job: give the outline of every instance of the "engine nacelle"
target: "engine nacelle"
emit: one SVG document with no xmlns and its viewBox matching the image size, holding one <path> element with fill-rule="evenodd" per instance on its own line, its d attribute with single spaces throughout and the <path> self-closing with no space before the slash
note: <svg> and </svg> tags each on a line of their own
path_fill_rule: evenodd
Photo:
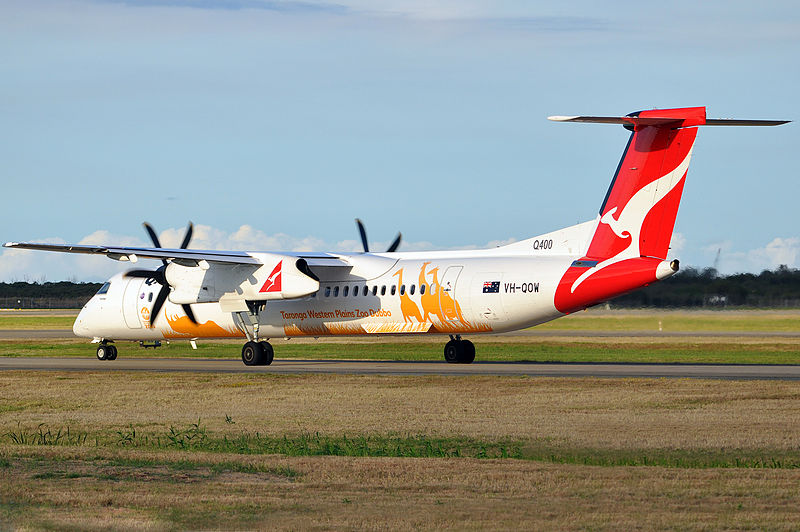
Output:
<svg viewBox="0 0 800 532">
<path fill-rule="evenodd" d="M 172 289 L 168 299 L 175 304 L 187 304 L 209 302 L 216 302 L 223 298 L 229 301 L 264 301 L 297 298 L 307 296 L 319 290 L 319 281 L 309 268 L 304 259 L 289 256 L 263 253 L 252 255 L 262 261 L 262 265 L 216 263 L 212 262 L 192 267 L 170 262 L 166 269 L 166 279 Z"/>
</svg>

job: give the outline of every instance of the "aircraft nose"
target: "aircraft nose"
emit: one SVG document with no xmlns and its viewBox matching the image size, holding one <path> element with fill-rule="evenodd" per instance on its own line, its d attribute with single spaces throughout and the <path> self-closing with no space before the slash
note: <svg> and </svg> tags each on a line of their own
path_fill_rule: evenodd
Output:
<svg viewBox="0 0 800 532">
<path fill-rule="evenodd" d="M 73 325 L 73 332 L 76 336 L 83 337 L 87 336 L 88 332 L 87 318 L 86 313 L 87 315 L 86 307 L 84 306 L 79 313 Z"/>
</svg>

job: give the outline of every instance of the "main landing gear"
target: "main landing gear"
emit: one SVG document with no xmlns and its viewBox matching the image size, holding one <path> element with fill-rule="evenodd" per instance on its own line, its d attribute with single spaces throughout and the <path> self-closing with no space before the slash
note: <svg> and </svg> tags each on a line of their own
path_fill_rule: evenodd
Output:
<svg viewBox="0 0 800 532">
<path fill-rule="evenodd" d="M 249 341 L 242 347 L 242 359 L 245 365 L 250 366 L 269 365 L 272 363 L 274 356 L 274 350 L 270 343 L 265 341 Z"/>
<path fill-rule="evenodd" d="M 460 335 L 455 336 L 451 335 L 450 340 L 444 347 L 444 357 L 447 363 L 456 363 L 469 364 L 473 362 L 475 358 L 475 345 L 470 341 L 461 339 Z"/>
<path fill-rule="evenodd" d="M 265 302 L 253 302 L 247 301 L 248 312 L 236 312 L 232 315 L 238 323 L 240 329 L 244 331 L 248 339 L 242 349 L 242 360 L 245 365 L 250 366 L 270 365 L 274 358 L 274 351 L 272 346 L 266 341 L 259 341 L 259 327 L 258 316 L 260 311 L 264 309 Z"/>
<path fill-rule="evenodd" d="M 114 345 L 104 341 L 99 344 L 97 348 L 96 355 L 98 360 L 115 360 L 117 357 L 117 349 Z"/>
</svg>

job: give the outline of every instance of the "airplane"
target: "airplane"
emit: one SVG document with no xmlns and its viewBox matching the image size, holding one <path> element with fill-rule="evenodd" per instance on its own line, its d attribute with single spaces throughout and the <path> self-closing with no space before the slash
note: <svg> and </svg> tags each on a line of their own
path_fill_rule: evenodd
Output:
<svg viewBox="0 0 800 532">
<path fill-rule="evenodd" d="M 596 219 L 491 249 L 424 252 L 399 252 L 400 233 L 386 252 L 370 252 L 363 222 L 356 220 L 364 249 L 363 253 L 227 251 L 189 249 L 193 228 L 190 222 L 179 249 L 163 248 L 153 227 L 144 223 L 154 247 L 5 243 L 4 247 L 100 255 L 134 264 L 140 259 L 162 260 L 156 269 L 132 269 L 111 277 L 81 310 L 72 329 L 77 336 L 93 339 L 98 360 L 117 359 L 116 341 L 139 341 L 142 346 L 158 346 L 164 340 L 211 338 L 245 338 L 240 357 L 247 366 L 270 365 L 275 357 L 269 338 L 377 335 L 450 335 L 443 349 L 447 363 L 473 363 L 476 346 L 462 336 L 511 331 L 535 326 L 597 304 L 672 276 L 679 270 L 679 260 L 668 258 L 672 234 L 696 136 L 699 126 L 774 126 L 790 122 L 782 120 L 707 119 L 705 107 L 644 110 L 623 116 L 552 116 L 550 120 L 568 123 L 619 124 L 632 132 Z"/>
</svg>

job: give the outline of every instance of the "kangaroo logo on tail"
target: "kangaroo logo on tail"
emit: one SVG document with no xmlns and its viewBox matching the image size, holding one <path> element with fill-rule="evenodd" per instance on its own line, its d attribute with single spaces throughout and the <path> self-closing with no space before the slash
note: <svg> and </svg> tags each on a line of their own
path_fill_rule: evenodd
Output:
<svg viewBox="0 0 800 532">
<path fill-rule="evenodd" d="M 625 239 L 630 239 L 628 246 L 617 254 L 600 262 L 593 268 L 589 268 L 575 280 L 571 287 L 571 293 L 575 291 L 581 283 L 604 268 L 627 259 L 641 257 L 640 241 L 643 224 L 649 212 L 683 180 L 687 172 L 691 156 L 691 149 L 682 162 L 673 170 L 646 185 L 634 194 L 623 208 L 618 217 L 613 218 L 619 208 L 615 206 L 609 210 L 600 218 L 599 222 L 609 227 L 618 238 Z"/>
</svg>

